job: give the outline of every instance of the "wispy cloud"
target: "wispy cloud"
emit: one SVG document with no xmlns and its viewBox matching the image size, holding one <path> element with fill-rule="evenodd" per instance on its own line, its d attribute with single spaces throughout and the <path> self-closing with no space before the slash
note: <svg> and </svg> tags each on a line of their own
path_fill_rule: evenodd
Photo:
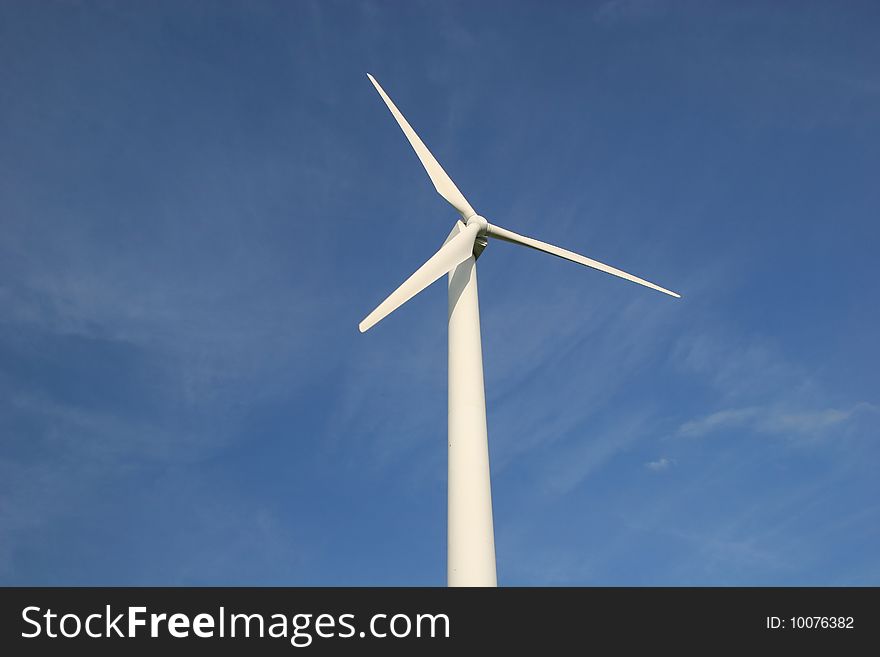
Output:
<svg viewBox="0 0 880 657">
<path fill-rule="evenodd" d="M 610 426 L 606 426 L 596 435 L 586 435 L 584 429 L 571 432 L 565 442 L 553 449 L 557 453 L 550 456 L 541 472 L 544 490 L 553 494 L 565 494 L 570 492 L 598 470 L 608 464 L 612 459 L 629 450 L 637 443 L 650 435 L 654 418 L 643 410 L 619 420 L 615 419 Z"/>
<path fill-rule="evenodd" d="M 726 409 L 683 423 L 678 430 L 678 435 L 690 437 L 699 437 L 736 428 L 742 428 L 764 434 L 783 435 L 803 434 L 812 435 L 817 434 L 829 428 L 846 423 L 862 412 L 877 412 L 877 407 L 863 401 L 847 409 L 826 408 L 817 410 L 807 409 L 793 409 L 777 406 L 758 406 Z"/>
</svg>

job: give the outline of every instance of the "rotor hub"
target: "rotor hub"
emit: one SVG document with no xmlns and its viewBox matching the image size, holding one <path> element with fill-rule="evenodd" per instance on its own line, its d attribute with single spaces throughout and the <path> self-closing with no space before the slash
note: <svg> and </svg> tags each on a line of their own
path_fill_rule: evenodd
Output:
<svg viewBox="0 0 880 657">
<path fill-rule="evenodd" d="M 469 217 L 466 221 L 466 225 L 471 225 L 475 224 L 479 226 L 478 236 L 483 237 L 488 233 L 488 229 L 489 225 L 488 221 L 484 217 L 475 214 Z"/>
</svg>

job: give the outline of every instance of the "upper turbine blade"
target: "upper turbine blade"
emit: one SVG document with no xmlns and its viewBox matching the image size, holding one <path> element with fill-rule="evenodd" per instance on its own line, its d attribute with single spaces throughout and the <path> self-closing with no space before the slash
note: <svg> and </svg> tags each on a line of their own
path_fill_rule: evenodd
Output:
<svg viewBox="0 0 880 657">
<path fill-rule="evenodd" d="M 382 98 L 397 121 L 426 170 L 438 193 L 459 212 L 462 218 L 466 219 L 477 214 L 425 145 L 379 84 L 372 75 L 366 74 Z"/>
<path fill-rule="evenodd" d="M 528 247 L 554 255 L 619 277 L 642 285 L 680 299 L 680 295 L 650 282 L 623 271 L 597 261 L 564 249 L 513 232 L 490 224 L 488 228 L 488 236 Z"/>
<path fill-rule="evenodd" d="M 480 227 L 475 224 L 471 224 L 449 239 L 439 250 L 378 306 L 359 324 L 359 329 L 362 333 L 366 331 L 428 286 L 469 258 L 473 253 L 474 243 Z"/>
</svg>

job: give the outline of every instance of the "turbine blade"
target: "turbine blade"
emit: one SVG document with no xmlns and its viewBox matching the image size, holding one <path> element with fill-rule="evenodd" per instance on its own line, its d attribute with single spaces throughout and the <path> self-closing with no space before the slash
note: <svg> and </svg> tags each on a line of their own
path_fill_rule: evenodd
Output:
<svg viewBox="0 0 880 657">
<path fill-rule="evenodd" d="M 480 227 L 475 224 L 463 228 L 457 235 L 448 240 L 439 250 L 378 306 L 359 324 L 359 329 L 362 334 L 414 296 L 469 258 L 473 253 L 474 243 Z"/>
<path fill-rule="evenodd" d="M 425 145 L 392 101 L 372 75 L 366 74 L 386 104 L 412 146 L 428 174 L 438 193 L 459 212 L 462 218 L 466 219 L 477 214 Z"/>
<path fill-rule="evenodd" d="M 526 237 L 491 224 L 488 227 L 488 236 L 494 238 L 528 247 L 557 256 L 642 285 L 680 299 L 680 295 L 650 282 L 618 269 L 570 251 L 532 238 Z"/>
</svg>

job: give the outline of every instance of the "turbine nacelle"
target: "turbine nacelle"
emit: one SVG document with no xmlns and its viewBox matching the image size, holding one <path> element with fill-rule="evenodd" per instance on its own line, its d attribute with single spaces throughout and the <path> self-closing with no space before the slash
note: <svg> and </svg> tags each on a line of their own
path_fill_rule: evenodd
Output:
<svg viewBox="0 0 880 657">
<path fill-rule="evenodd" d="M 483 217 L 479 215 L 473 215 L 467 219 L 466 226 L 477 226 L 477 235 L 474 242 L 472 253 L 475 258 L 479 258 L 488 244 L 487 236 L 490 226 L 487 220 Z"/>
</svg>

